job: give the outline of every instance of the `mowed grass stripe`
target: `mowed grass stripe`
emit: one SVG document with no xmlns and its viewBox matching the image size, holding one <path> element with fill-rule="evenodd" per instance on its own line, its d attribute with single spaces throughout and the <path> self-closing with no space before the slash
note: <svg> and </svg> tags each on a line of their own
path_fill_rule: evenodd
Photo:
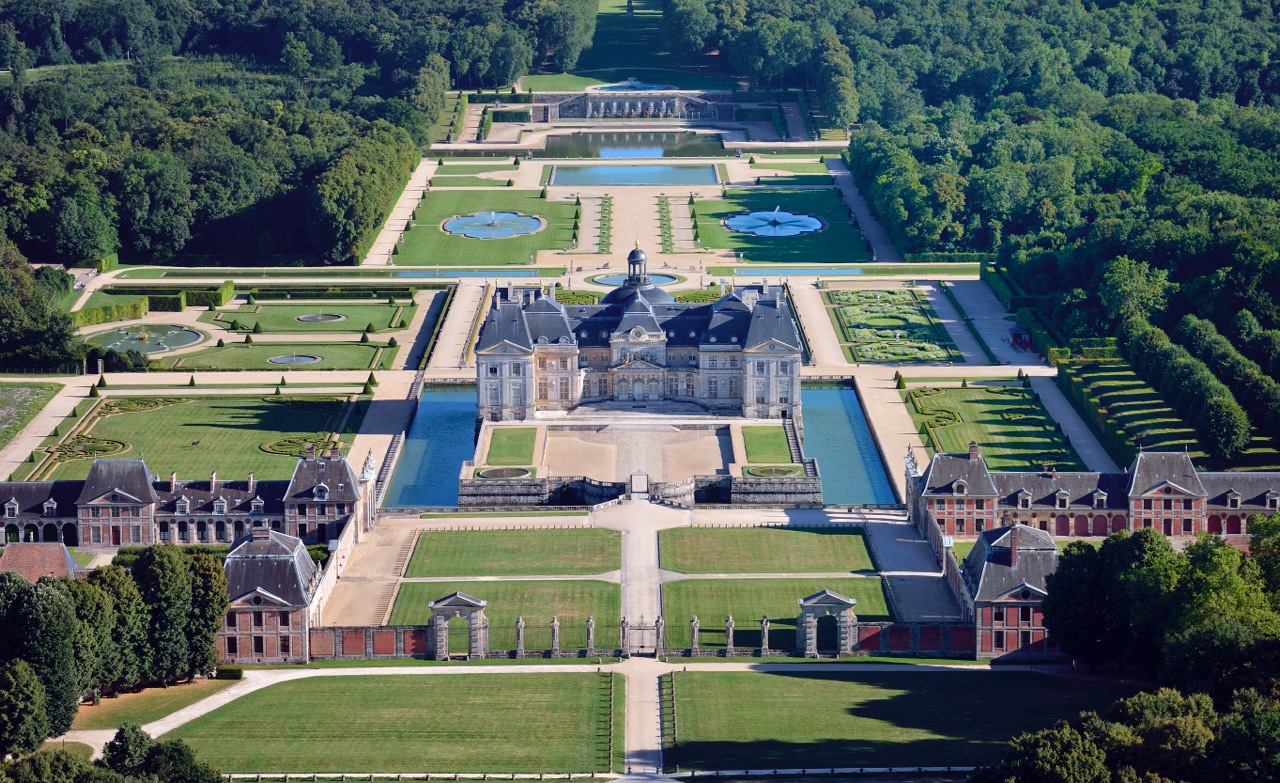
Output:
<svg viewBox="0 0 1280 783">
<path fill-rule="evenodd" d="M 574 215 L 577 208 L 572 200 L 541 199 L 539 190 L 494 190 L 485 191 L 433 191 L 427 194 L 416 212 L 415 226 L 404 234 L 404 240 L 393 260 L 396 265 L 431 265 L 448 266 L 528 264 L 530 254 L 545 249 L 569 248 L 572 240 Z M 490 211 L 511 211 L 543 217 L 549 223 L 538 233 L 496 240 L 481 240 L 445 233 L 441 227 L 442 222 L 455 216 Z M 586 225 L 581 231 L 591 230 Z"/>
<path fill-rule="evenodd" d="M 715 648 L 726 646 L 724 623 L 731 614 L 735 621 L 735 647 L 759 647 L 761 642 L 760 621 L 764 615 L 770 619 L 770 647 L 774 649 L 793 649 L 798 600 L 826 588 L 856 600 L 855 613 L 860 620 L 871 622 L 891 620 L 891 616 L 880 579 L 868 577 L 833 578 L 811 578 L 684 580 L 663 584 L 663 609 L 668 647 L 687 649 L 690 645 L 690 619 L 696 614 L 701 622 L 700 647 Z M 825 629 L 820 628 L 820 642 L 824 637 Z"/>
<path fill-rule="evenodd" d="M 533 450 L 537 435 L 537 429 L 532 427 L 500 427 L 491 429 L 490 443 L 486 459 L 487 465 L 506 466 L 524 466 L 531 465 L 533 461 Z"/>
<path fill-rule="evenodd" d="M 621 568 L 621 532 L 593 528 L 564 530 L 445 531 L 421 533 L 406 572 L 406 577 L 544 575 L 585 575 L 603 573 Z"/>
<path fill-rule="evenodd" d="M 366 676 L 333 676 L 286 682 L 250 693 L 169 733 L 190 743 L 202 759 L 225 773 L 284 772 L 584 772 L 608 770 L 608 675 L 568 673 L 510 675 Z"/>
<path fill-rule="evenodd" d="M 786 436 L 781 426 L 746 426 L 741 428 L 748 463 L 791 463 L 791 455 Z"/>
<path fill-rule="evenodd" d="M 674 528 L 659 532 L 661 564 L 664 569 L 686 573 L 802 573 L 809 572 L 870 571 L 874 569 L 862 529 L 760 527 L 756 528 Z"/>
<path fill-rule="evenodd" d="M 675 673 L 674 678 L 679 749 L 676 761 L 682 770 L 794 767 L 910 766 L 971 765 L 992 763 L 1004 753 L 1004 743 L 1017 734 L 1040 729 L 1085 710 L 1098 710 L 1139 690 L 1131 685 L 1074 681 L 1028 672 L 820 672 L 811 670 L 803 673 Z"/>
</svg>

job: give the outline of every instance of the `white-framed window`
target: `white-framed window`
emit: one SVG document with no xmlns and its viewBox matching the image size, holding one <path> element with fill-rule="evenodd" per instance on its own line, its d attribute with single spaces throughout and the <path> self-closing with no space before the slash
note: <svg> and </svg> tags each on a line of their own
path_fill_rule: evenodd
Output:
<svg viewBox="0 0 1280 783">
<path fill-rule="evenodd" d="M 227 505 L 226 501 L 220 498 L 213 503 L 213 513 L 216 515 L 225 515 L 227 512 Z"/>
<path fill-rule="evenodd" d="M 265 505 L 264 501 L 258 498 L 254 498 L 251 502 L 251 513 L 263 513 Z"/>
<path fill-rule="evenodd" d="M 15 498 L 10 500 L 11 501 L 6 502 L 4 508 L 5 516 L 8 518 L 16 518 L 18 511 L 18 504 Z"/>
<path fill-rule="evenodd" d="M 190 503 L 185 497 L 178 499 L 175 503 L 175 510 L 177 514 L 185 515 L 190 513 Z"/>
</svg>

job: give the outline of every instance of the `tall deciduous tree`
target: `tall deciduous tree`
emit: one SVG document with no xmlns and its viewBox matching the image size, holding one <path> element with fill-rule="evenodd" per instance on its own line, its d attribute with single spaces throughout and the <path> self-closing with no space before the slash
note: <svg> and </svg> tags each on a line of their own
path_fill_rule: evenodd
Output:
<svg viewBox="0 0 1280 783">
<path fill-rule="evenodd" d="M 192 675 L 212 671 L 217 662 L 216 639 L 218 632 L 223 625 L 229 604 L 227 579 L 221 564 L 212 554 L 200 553 L 189 558 L 192 581 L 191 614 L 189 620 L 188 635 L 190 650 L 187 672 Z"/>
<path fill-rule="evenodd" d="M 1060 556 L 1056 570 L 1046 580 L 1048 592 L 1043 603 L 1046 629 L 1055 642 L 1065 653 L 1090 665 L 1097 665 L 1107 660 L 1112 654 L 1108 605 L 1112 599 L 1103 580 L 1101 557 L 1097 549 L 1089 544 L 1077 541 L 1069 543 Z"/>
<path fill-rule="evenodd" d="M 149 613 L 148 644 L 151 654 L 149 679 L 167 682 L 175 681 L 187 673 L 190 654 L 188 634 L 192 605 L 192 579 L 188 558 L 175 547 L 165 546 L 152 546 L 144 549 L 135 564 L 132 572 Z"/>
<path fill-rule="evenodd" d="M 46 697 L 41 682 L 30 666 L 22 659 L 0 662 L 0 758 L 6 755 L 20 755 L 31 752 L 40 747 L 49 734 L 49 728 L 45 708 Z"/>
<path fill-rule="evenodd" d="M 1153 269 L 1148 263 L 1121 256 L 1106 265 L 1099 291 L 1100 300 L 1109 316 L 1116 321 L 1122 321 L 1136 316 L 1148 321 L 1166 310 L 1169 296 L 1177 287 L 1169 282 L 1167 270 Z"/>
<path fill-rule="evenodd" d="M 47 576 L 17 599 L 11 613 L 16 639 L 16 656 L 28 662 L 42 683 L 45 694 L 45 710 L 51 736 L 58 736 L 69 730 L 80 700 L 80 693 L 74 656 L 74 646 L 77 622 L 73 605 L 62 589 Z"/>
<path fill-rule="evenodd" d="M 148 646 L 149 611 L 134 580 L 122 567 L 114 565 L 96 568 L 87 580 L 102 590 L 111 598 L 114 611 L 114 621 L 111 633 L 111 638 L 115 656 L 110 663 L 115 667 L 105 672 L 105 680 L 114 690 L 135 688 L 143 680 L 150 667 L 150 652 Z"/>
<path fill-rule="evenodd" d="M 120 214 L 123 244 L 133 251 L 160 259 L 168 258 L 183 248 L 191 237 L 192 207 L 190 195 L 190 175 L 184 163 L 171 153 L 160 151 L 139 151 L 131 154 L 124 161 L 120 185 Z"/>
</svg>

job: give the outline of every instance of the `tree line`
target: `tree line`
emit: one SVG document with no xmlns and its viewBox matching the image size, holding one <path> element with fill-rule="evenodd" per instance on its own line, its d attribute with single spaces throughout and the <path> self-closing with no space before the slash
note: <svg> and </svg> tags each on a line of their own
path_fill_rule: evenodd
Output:
<svg viewBox="0 0 1280 783">
<path fill-rule="evenodd" d="M 133 724 L 124 724 L 103 748 L 103 757 L 93 763 L 59 747 L 0 763 L 0 783 L 219 783 L 222 779 L 219 772 L 200 760 L 186 742 L 180 739 L 153 740 L 145 731 Z"/>
<path fill-rule="evenodd" d="M 1119 701 L 1103 714 L 1085 713 L 1073 721 L 1014 738 L 1001 762 L 971 775 L 974 783 L 1104 783 L 1108 781 L 1167 781 L 1174 783 L 1273 781 L 1280 772 L 1280 515 L 1253 515 L 1247 520 L 1251 539 L 1249 558 L 1214 535 L 1202 535 L 1179 552 L 1154 528 L 1113 534 L 1098 549 L 1082 541 L 1065 546 L 1055 572 L 1048 577 L 1044 603 L 1045 627 L 1064 652 L 1091 667 L 1118 666 L 1157 678 L 1163 689 Z"/>
<path fill-rule="evenodd" d="M 227 582 L 219 559 L 207 554 L 185 555 L 173 546 L 153 546 L 143 550 L 130 572 L 116 565 L 97 568 L 85 579 L 42 577 L 34 586 L 13 572 L 0 573 L 0 755 L 30 753 L 47 738 L 68 732 L 81 700 L 135 689 L 148 684 L 167 684 L 212 671 L 217 663 L 216 636 L 228 609 Z"/>
</svg>

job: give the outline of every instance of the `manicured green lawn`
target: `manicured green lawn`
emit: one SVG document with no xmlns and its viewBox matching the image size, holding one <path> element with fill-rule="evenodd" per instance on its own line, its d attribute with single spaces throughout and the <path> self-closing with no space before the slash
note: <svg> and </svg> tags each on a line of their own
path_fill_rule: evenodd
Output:
<svg viewBox="0 0 1280 783">
<path fill-rule="evenodd" d="M 748 462 L 758 464 L 779 463 L 786 464 L 792 461 L 785 433 L 781 426 L 745 426 L 741 428 Z"/>
<path fill-rule="evenodd" d="M 698 234 L 704 247 L 729 249 L 743 254 L 746 261 L 756 263 L 796 263 L 800 264 L 864 262 L 871 260 L 871 253 L 848 214 L 848 208 L 837 190 L 830 189 L 771 189 L 767 190 L 729 190 L 725 199 L 700 200 L 695 203 Z M 773 211 L 776 206 L 786 211 L 817 216 L 827 223 L 822 230 L 793 237 L 760 237 L 727 229 L 722 221 L 734 215 L 757 211 Z"/>
<path fill-rule="evenodd" d="M 239 322 L 242 331 L 251 331 L 259 322 L 266 333 L 363 332 L 371 323 L 376 331 L 384 331 L 412 321 L 417 306 L 407 302 L 403 304 L 370 304 L 352 305 L 328 303 L 302 304 L 274 304 L 242 305 L 239 309 L 202 313 L 199 320 L 208 323 L 214 323 L 229 329 L 233 322 Z M 318 314 L 343 316 L 342 320 L 318 321 L 302 321 L 298 318 Z"/>
<path fill-rule="evenodd" d="M 95 750 L 92 746 L 84 743 L 74 742 L 67 742 L 64 740 L 47 740 L 36 752 L 45 752 L 58 750 L 62 750 L 87 762 L 91 759 Z"/>
<path fill-rule="evenodd" d="M 8 444 L 48 403 L 62 388 L 60 384 L 38 383 L 5 383 L 0 386 L 0 423 L 0 447 Z"/>
<path fill-rule="evenodd" d="M 682 527 L 660 531 L 659 538 L 662 567 L 667 570 L 689 573 L 764 573 L 849 572 L 872 571 L 874 567 L 861 529 L 760 527 L 756 528 L 698 528 Z"/>
<path fill-rule="evenodd" d="M 106 306 L 125 304 L 132 304 L 144 298 L 140 295 L 116 294 L 106 293 L 98 289 L 91 294 L 82 309 L 89 309 Z"/>
<path fill-rule="evenodd" d="M 495 427 L 490 430 L 491 434 L 490 443 L 485 464 L 497 466 L 525 466 L 533 464 L 533 449 L 537 434 L 537 429 L 532 427 Z"/>
<path fill-rule="evenodd" d="M 850 360 L 854 362 L 924 362 L 963 361 L 962 357 L 929 304 L 913 290 L 892 289 L 888 290 L 837 290 L 824 292 L 823 297 L 836 332 Z"/>
<path fill-rule="evenodd" d="M 963 766 L 992 763 L 1003 755 L 1005 743 L 1015 735 L 1044 728 L 1061 719 L 1073 719 L 1082 710 L 1101 710 L 1115 700 L 1132 695 L 1137 689 L 1130 685 L 1064 680 L 1035 672 L 964 671 L 739 673 L 677 672 L 674 676 L 678 747 L 674 760 L 668 753 L 665 763 L 687 769 L 753 769 L 879 766 Z"/>
<path fill-rule="evenodd" d="M 434 266 L 503 265 L 528 263 L 530 253 L 545 249 L 568 248 L 571 244 L 575 207 L 572 200 L 541 199 L 539 190 L 494 190 L 490 191 L 431 191 L 417 210 L 415 226 L 404 235 L 404 241 L 394 259 L 396 265 Z M 490 211 L 510 211 L 540 216 L 549 223 L 537 233 L 504 239 L 484 240 L 448 234 L 440 227 L 443 222 L 455 216 Z"/>
<path fill-rule="evenodd" d="M 212 348 L 161 360 L 163 368 L 178 370 L 270 370 L 389 369 L 392 365 L 396 348 L 387 348 L 385 343 L 299 343 L 295 342 L 273 343 L 259 341 L 252 344 L 233 343 L 221 348 Z M 320 355 L 321 360 L 310 364 L 286 365 L 270 362 L 273 357 L 296 355 Z"/>
<path fill-rule="evenodd" d="M 1088 366 L 1074 369 L 1093 395 L 1097 397 L 1106 411 L 1105 416 L 1120 425 L 1135 444 L 1147 450 L 1167 451 L 1188 449 L 1194 459 L 1200 460 L 1205 457 L 1193 429 L 1174 412 L 1154 389 L 1139 378 L 1127 364 L 1104 366 Z"/>
<path fill-rule="evenodd" d="M 792 161 L 772 161 L 768 159 L 757 159 L 749 165 L 753 169 L 785 171 L 796 174 L 822 174 L 829 175 L 830 171 L 825 164 L 814 161 L 810 162 Z"/>
<path fill-rule="evenodd" d="M 136 693 L 128 693 L 112 698 L 104 698 L 99 705 L 81 705 L 74 719 L 73 729 L 114 729 L 127 722 L 141 725 L 155 721 L 234 685 L 236 681 L 203 679 L 192 683 L 184 683 L 163 688 L 148 688 Z"/>
<path fill-rule="evenodd" d="M 483 163 L 454 163 L 446 160 L 443 165 L 437 167 L 435 176 L 473 176 L 479 174 L 502 171 L 515 171 L 519 168 L 515 163 L 495 162 L 491 164 Z"/>
<path fill-rule="evenodd" d="M 476 187 L 491 188 L 502 188 L 509 187 L 507 178 L 500 179 L 484 178 L 475 176 L 459 175 L 455 176 L 445 175 L 436 175 L 431 178 L 429 183 L 432 187 L 449 188 L 472 188 Z"/>
<path fill-rule="evenodd" d="M 540 575 L 591 575 L 619 569 L 621 559 L 621 534 L 616 531 L 594 528 L 559 530 L 538 530 L 446 531 L 421 533 L 406 572 L 406 577 Z"/>
<path fill-rule="evenodd" d="M 828 589 L 856 600 L 855 614 L 864 621 L 885 621 L 891 619 L 880 579 L 871 577 L 830 578 L 811 577 L 789 579 L 689 579 L 663 584 L 663 608 L 668 646 L 675 648 L 690 647 L 690 618 L 696 614 L 701 622 L 700 646 L 709 648 L 724 647 L 724 625 L 727 615 L 735 617 L 735 647 L 759 647 L 761 639 L 759 623 L 762 616 L 767 616 L 771 621 L 770 648 L 793 650 L 797 601 L 823 589 Z"/>
<path fill-rule="evenodd" d="M 189 400 L 151 409 L 105 416 L 92 425 L 90 436 L 129 444 L 128 450 L 115 456 L 144 459 L 158 472 L 176 471 L 181 479 L 206 479 L 211 471 L 217 471 L 223 479 L 243 480 L 251 470 L 259 480 L 290 478 L 297 464 L 297 457 L 264 452 L 260 446 L 292 437 L 329 433 L 338 423 L 344 403 L 331 397 L 276 401 L 250 397 L 174 398 Z M 84 479 L 92 461 L 82 459 L 61 463 L 51 477 L 57 479 Z M 131 403 L 140 398 L 128 398 Z"/>
<path fill-rule="evenodd" d="M 488 602 L 486 613 L 490 623 L 491 650 L 515 650 L 515 628 L 518 617 L 526 620 L 526 649 L 550 649 L 550 624 L 554 615 L 561 622 L 561 648 L 582 648 L 585 644 L 585 624 L 589 615 L 597 621 L 596 644 L 600 647 L 615 647 L 618 642 L 617 626 L 620 615 L 620 588 L 618 584 L 594 580 L 550 581 L 519 581 L 403 583 L 390 620 L 390 625 L 423 625 L 430 619 L 429 603 L 458 590 Z M 455 652 L 465 650 L 465 641 L 461 621 L 455 621 L 456 628 L 451 625 L 450 646 Z"/>
<path fill-rule="evenodd" d="M 1012 386 L 984 386 L 970 388 L 930 387 L 911 389 L 904 394 L 908 411 L 918 428 L 928 425 L 941 450 L 948 453 L 967 452 L 970 441 L 978 442 L 990 469 L 997 471 L 1018 471 L 1043 469 L 1046 464 L 1055 464 L 1059 470 L 1076 471 L 1087 470 L 1082 461 L 1061 433 L 1055 431 L 1056 424 L 1031 390 Z M 931 455 L 935 451 L 927 438 L 926 445 Z"/>
<path fill-rule="evenodd" d="M 253 692 L 166 735 L 187 740 L 201 759 L 224 772 L 528 772 L 607 771 L 610 727 L 608 675 L 567 673 L 515 675 L 466 674 L 430 676 L 333 676 L 281 683 Z"/>
</svg>

